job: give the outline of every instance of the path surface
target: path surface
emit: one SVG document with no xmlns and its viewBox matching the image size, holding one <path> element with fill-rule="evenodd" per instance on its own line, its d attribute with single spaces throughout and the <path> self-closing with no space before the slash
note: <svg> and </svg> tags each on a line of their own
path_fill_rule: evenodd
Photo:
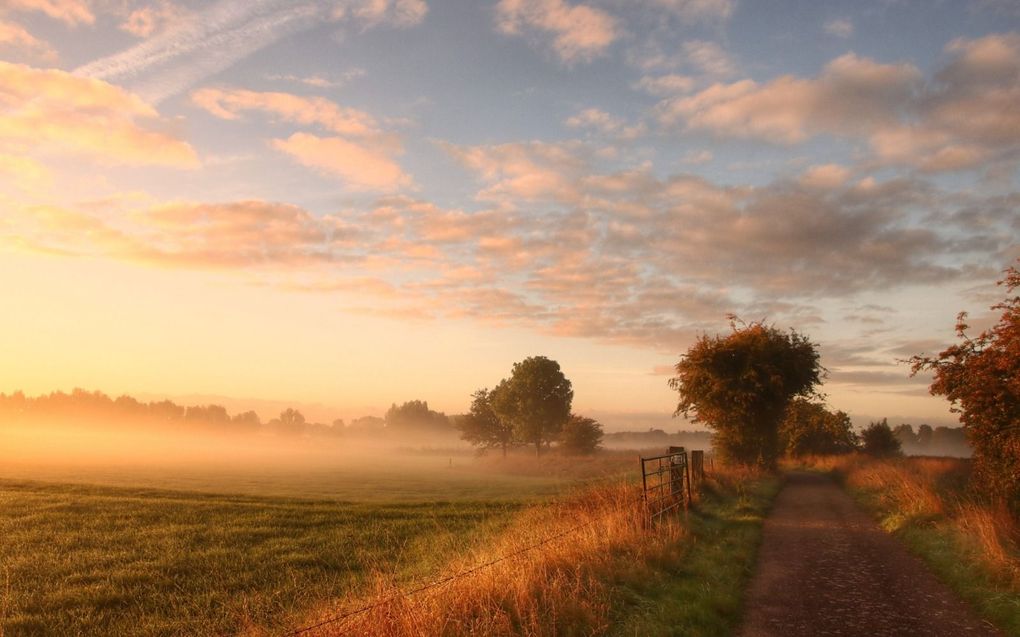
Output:
<svg viewBox="0 0 1020 637">
<path fill-rule="evenodd" d="M 923 563 L 882 530 L 831 479 L 815 474 L 791 473 L 764 527 L 764 535 L 756 572 L 748 592 L 741 637 L 812 637 L 828 635 L 879 636 L 998 637 L 1002 634 L 982 622 L 933 575 Z"/>
</svg>

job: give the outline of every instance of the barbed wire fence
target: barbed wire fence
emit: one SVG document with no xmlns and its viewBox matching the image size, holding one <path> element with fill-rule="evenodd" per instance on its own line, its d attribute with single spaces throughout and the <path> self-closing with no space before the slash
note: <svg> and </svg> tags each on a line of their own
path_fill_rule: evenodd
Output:
<svg viewBox="0 0 1020 637">
<path fill-rule="evenodd" d="M 329 616 L 317 622 L 282 633 L 280 637 L 295 637 L 308 634 L 330 626 L 336 635 L 344 635 L 343 624 L 351 619 L 400 600 L 415 596 L 430 590 L 438 588 L 457 580 L 471 576 L 501 563 L 543 548 L 557 541 L 619 514 L 621 510 L 617 509 L 610 512 L 546 537 L 538 541 L 488 561 L 450 575 L 426 583 L 405 591 L 399 591 L 381 599 L 348 611 Z M 648 516 L 648 501 L 646 492 L 643 488 L 641 494 L 632 500 L 634 505 L 640 505 L 643 515 Z M 645 459 L 641 458 L 643 473 Z M 690 485 L 688 476 L 688 489 Z"/>
</svg>

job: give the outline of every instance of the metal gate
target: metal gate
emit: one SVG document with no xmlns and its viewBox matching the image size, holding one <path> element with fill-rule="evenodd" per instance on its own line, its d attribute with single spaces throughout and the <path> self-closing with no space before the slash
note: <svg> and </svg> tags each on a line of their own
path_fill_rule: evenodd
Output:
<svg viewBox="0 0 1020 637">
<path fill-rule="evenodd" d="M 641 458 L 643 494 L 642 498 L 647 516 L 653 521 L 672 511 L 679 510 L 680 507 L 687 508 L 692 503 L 692 495 L 688 455 L 684 447 L 671 447 L 666 455 Z"/>
</svg>

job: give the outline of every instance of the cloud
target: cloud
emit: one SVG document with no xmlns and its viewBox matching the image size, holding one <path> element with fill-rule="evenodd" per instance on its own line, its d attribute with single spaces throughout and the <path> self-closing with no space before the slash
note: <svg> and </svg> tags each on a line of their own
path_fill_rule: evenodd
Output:
<svg viewBox="0 0 1020 637">
<path fill-rule="evenodd" d="M 482 200 L 511 202 L 515 200 L 550 200 L 560 202 L 578 202 L 583 194 L 578 180 L 589 160 L 578 153 L 579 145 L 571 143 L 548 143 L 535 141 L 488 146 L 460 146 L 441 144 L 443 148 L 466 167 L 477 174 L 488 186 L 477 194 Z"/>
<path fill-rule="evenodd" d="M 0 154 L 0 177 L 5 177 L 11 183 L 24 189 L 28 189 L 52 184 L 52 176 L 49 170 L 38 162 L 29 158 L 12 155 L 6 155 Z"/>
<path fill-rule="evenodd" d="M 649 3 L 678 15 L 687 22 L 724 21 L 730 18 L 736 9 L 736 0 L 649 0 Z"/>
<path fill-rule="evenodd" d="M 252 110 L 261 111 L 275 115 L 286 121 L 307 125 L 316 125 L 337 134 L 362 137 L 380 135 L 379 125 L 371 115 L 356 109 L 342 107 L 327 99 L 318 97 L 307 97 L 281 92 L 260 92 L 236 89 L 231 90 L 208 88 L 193 92 L 191 96 L 192 102 L 214 115 L 223 119 L 235 120 L 241 111 Z"/>
<path fill-rule="evenodd" d="M 633 125 L 628 125 L 623 120 L 597 108 L 586 108 L 567 119 L 565 123 L 568 127 L 595 131 L 605 136 L 614 138 L 618 140 L 632 140 L 646 133 L 646 126 L 641 123 Z"/>
<path fill-rule="evenodd" d="M 810 187 L 826 189 L 833 189 L 841 186 L 846 182 L 850 175 L 850 171 L 843 166 L 836 164 L 824 164 L 810 167 L 800 176 L 800 183 L 806 186 Z"/>
<path fill-rule="evenodd" d="M 352 18 L 361 24 L 363 28 L 370 28 L 384 23 L 403 28 L 414 26 L 421 23 L 424 19 L 428 11 L 428 4 L 423 0 L 342 0 L 335 3 L 332 13 L 333 20 L 341 20 Z"/>
<path fill-rule="evenodd" d="M 255 52 L 289 35 L 332 21 L 338 24 L 359 24 L 365 29 L 383 25 L 403 27 L 415 24 L 423 17 L 426 6 L 421 0 L 351 0 L 333 4 L 308 1 L 268 0 L 220 0 L 188 17 L 177 21 L 164 31 L 119 53 L 96 60 L 76 69 L 77 74 L 101 79 L 126 86 L 154 104 L 182 92 L 199 81 L 224 70 Z"/>
<path fill-rule="evenodd" d="M 85 154 L 104 163 L 140 165 L 163 165 L 177 167 L 194 167 L 198 164 L 195 152 L 189 144 L 170 132 L 175 126 L 160 116 L 154 108 L 137 97 L 116 86 L 97 80 L 79 77 L 54 69 L 44 70 L 0 61 L 0 141 L 0 152 L 21 154 L 55 152 Z"/>
<path fill-rule="evenodd" d="M 332 78 L 319 75 L 310 75 L 306 76 L 290 74 L 277 74 L 265 76 L 267 80 L 293 82 L 316 88 L 332 88 L 344 86 L 351 81 L 366 75 L 366 70 L 359 68 L 353 68 L 342 73 L 337 77 Z"/>
<path fill-rule="evenodd" d="M 819 132 L 847 134 L 859 133 L 871 127 L 895 123 L 898 110 L 910 101 L 920 79 L 920 72 L 910 64 L 884 65 L 849 53 L 830 62 L 817 79 L 809 80 L 783 76 L 761 85 L 751 80 L 743 80 L 730 84 L 716 84 L 694 95 L 665 100 L 658 106 L 660 121 L 666 125 L 682 124 L 686 129 L 710 132 L 723 137 L 757 138 L 779 143 L 798 143 Z"/>
<path fill-rule="evenodd" d="M 687 65 L 697 69 L 707 75 L 719 77 L 726 77 L 736 73 L 736 64 L 732 57 L 718 43 L 702 40 L 690 40 L 683 43 L 682 52 L 686 59 Z"/>
<path fill-rule="evenodd" d="M 709 163 L 714 157 L 713 153 L 705 148 L 701 150 L 692 150 L 685 153 L 682 159 L 683 163 L 691 165 L 699 165 Z"/>
<path fill-rule="evenodd" d="M 85 0 L 6 0 L 5 4 L 7 9 L 17 11 L 31 11 L 43 13 L 51 18 L 62 21 L 71 26 L 81 23 L 92 25 L 95 21 L 95 17 Z"/>
<path fill-rule="evenodd" d="M 130 12 L 119 26 L 120 29 L 141 38 L 146 38 L 158 31 L 162 31 L 179 22 L 186 19 L 190 14 L 187 10 L 168 0 L 162 0 L 155 4 L 135 9 Z"/>
<path fill-rule="evenodd" d="M 835 37 L 846 39 L 852 36 L 854 32 L 854 24 L 849 18 L 835 18 L 825 23 L 823 29 L 826 33 Z"/>
<path fill-rule="evenodd" d="M 663 99 L 656 108 L 661 125 L 728 138 L 757 139 L 780 144 L 796 144 L 821 134 L 866 140 L 876 160 L 883 164 L 912 166 L 927 172 L 953 171 L 992 165 L 1020 153 L 1020 111 L 1012 106 L 1020 101 L 1020 34 L 1008 33 L 973 39 L 956 39 L 946 47 L 950 61 L 928 79 L 911 63 L 884 64 L 848 53 L 830 62 L 816 78 L 779 77 L 763 84 L 750 80 L 714 84 L 694 94 Z"/>
<path fill-rule="evenodd" d="M 259 111 L 274 115 L 284 121 L 320 128 L 336 135 L 325 137 L 298 131 L 285 139 L 275 138 L 270 145 L 306 166 L 327 174 L 341 177 L 350 189 L 365 191 L 390 191 L 413 185 L 411 180 L 393 159 L 403 151 L 397 138 L 383 132 L 374 117 L 360 110 L 342 107 L 327 99 L 316 97 L 305 97 L 286 93 L 215 89 L 196 90 L 191 96 L 193 102 L 215 116 L 229 120 L 237 119 L 241 111 Z"/>
<path fill-rule="evenodd" d="M 355 190 L 391 191 L 410 186 L 412 182 L 390 155 L 390 149 L 352 141 L 339 137 L 324 137 L 298 132 L 285 139 L 274 139 L 271 143 L 274 148 L 289 155 L 303 165 L 320 170 L 325 173 L 341 177 L 347 186 Z"/>
<path fill-rule="evenodd" d="M 0 51 L 7 51 L 15 57 L 46 62 L 55 62 L 58 56 L 49 44 L 38 39 L 18 24 L 0 20 Z"/>
<path fill-rule="evenodd" d="M 695 83 L 694 79 L 688 76 L 676 74 L 669 74 L 658 76 L 644 76 L 633 87 L 655 96 L 663 96 L 687 93 L 693 89 Z"/>
<path fill-rule="evenodd" d="M 138 209 L 106 205 L 97 213 L 83 207 L 29 206 L 16 210 L 13 219 L 25 247 L 39 251 L 79 256 L 101 255 L 129 261 L 171 267 L 214 269 L 266 266 L 276 270 L 311 266 L 326 262 L 339 262 L 349 258 L 350 238 L 354 231 L 332 217 L 317 217 L 296 206 L 256 200 L 223 203 L 169 202 Z"/>
<path fill-rule="evenodd" d="M 479 210 L 460 210 L 404 195 L 384 196 L 371 206 L 317 216 L 297 206 L 266 201 L 133 203 L 72 208 L 27 208 L 15 211 L 16 235 L 30 248 L 51 253 L 102 255 L 161 266 L 256 271 L 259 282 L 312 292 L 362 295 L 361 305 L 392 315 L 419 312 L 425 306 L 434 317 L 462 318 L 532 329 L 552 334 L 676 351 L 701 330 L 715 330 L 728 312 L 799 325 L 817 323 L 822 319 L 817 302 L 846 298 L 850 314 L 889 312 L 853 303 L 857 294 L 911 285 L 947 285 L 989 275 L 981 266 L 1016 239 L 1009 201 L 975 195 L 952 196 L 918 179 L 896 179 L 862 186 L 841 175 L 838 166 L 822 165 L 804 171 L 818 179 L 785 179 L 757 186 L 724 186 L 683 172 L 660 179 L 646 166 L 602 173 L 591 160 L 593 150 L 580 143 L 531 143 L 445 148 L 479 179 Z M 320 160 L 324 166 L 347 151 L 327 138 L 299 135 L 283 142 L 324 144 Z M 870 364 L 865 359 L 841 356 L 839 365 Z"/>
<path fill-rule="evenodd" d="M 620 28 L 616 20 L 606 12 L 591 6 L 579 3 L 571 5 L 564 0 L 500 0 L 496 7 L 497 28 L 500 32 L 510 35 L 531 35 L 552 38 L 552 49 L 564 63 L 588 62 L 603 54 L 620 35 Z"/>
</svg>

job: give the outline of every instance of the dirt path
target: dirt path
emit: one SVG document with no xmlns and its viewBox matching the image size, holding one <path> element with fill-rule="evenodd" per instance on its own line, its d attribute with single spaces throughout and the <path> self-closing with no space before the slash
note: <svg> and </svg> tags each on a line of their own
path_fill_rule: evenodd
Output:
<svg viewBox="0 0 1020 637">
<path fill-rule="evenodd" d="M 820 475 L 793 473 L 788 480 L 764 526 L 764 535 L 756 572 L 748 592 L 744 622 L 739 634 L 743 637 L 844 635 L 879 636 L 998 636 L 1002 635 L 982 622 L 933 575 L 923 563 L 882 530 L 832 481 Z"/>
</svg>

